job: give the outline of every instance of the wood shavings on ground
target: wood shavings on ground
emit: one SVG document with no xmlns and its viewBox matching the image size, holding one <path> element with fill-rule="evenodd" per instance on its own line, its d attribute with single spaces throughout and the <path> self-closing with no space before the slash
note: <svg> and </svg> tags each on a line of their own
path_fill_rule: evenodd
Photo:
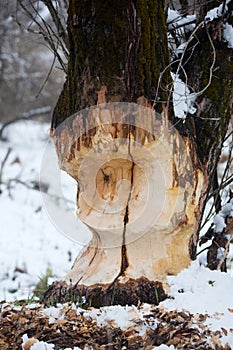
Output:
<svg viewBox="0 0 233 350">
<path fill-rule="evenodd" d="M 146 349 L 150 350 L 160 348 L 163 343 L 168 349 L 230 350 L 231 348 L 227 343 L 223 346 L 220 339 L 229 332 L 223 328 L 213 331 L 204 323 L 209 316 L 206 314 L 196 314 L 194 315 L 187 311 L 169 311 L 162 307 L 156 307 L 148 304 L 137 307 L 124 307 L 116 306 L 119 315 L 120 308 L 129 315 L 129 324 L 123 327 L 119 327 L 108 312 L 108 308 L 95 309 L 91 308 L 87 310 L 79 308 L 74 305 L 61 305 L 56 308 L 45 308 L 41 305 L 16 307 L 12 304 L 2 304 L 0 315 L 0 346 L 1 350 L 15 349 L 31 350 L 42 349 L 52 349 L 56 350 L 67 349 L 94 349 L 108 350 L 131 349 L 133 350 Z"/>
</svg>

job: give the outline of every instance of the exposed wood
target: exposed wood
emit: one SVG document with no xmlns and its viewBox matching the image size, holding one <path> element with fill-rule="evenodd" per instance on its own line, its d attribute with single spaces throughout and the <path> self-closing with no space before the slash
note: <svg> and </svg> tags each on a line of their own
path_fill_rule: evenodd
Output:
<svg viewBox="0 0 233 350">
<path fill-rule="evenodd" d="M 76 260 L 70 272 L 63 280 L 80 294 L 88 285 L 92 290 L 99 289 L 99 284 L 103 284 L 104 288 L 103 294 L 116 283 L 124 283 L 144 277 L 150 281 L 160 281 L 166 290 L 166 276 L 176 274 L 190 263 L 189 242 L 197 227 L 198 217 L 201 213 L 200 200 L 204 186 L 204 175 L 200 168 L 193 169 L 193 164 L 198 165 L 192 154 L 192 145 L 189 139 L 183 141 L 176 130 L 169 129 L 167 117 L 164 113 L 162 118 L 151 109 L 139 105 L 115 103 L 96 106 L 79 113 L 61 125 L 53 135 L 59 160 L 60 167 L 77 180 L 79 184 L 77 199 L 77 213 L 81 220 L 88 225 L 93 234 L 93 239 Z M 48 299 L 53 288 L 45 295 Z M 111 294 L 108 294 L 108 304 L 111 300 Z"/>
</svg>

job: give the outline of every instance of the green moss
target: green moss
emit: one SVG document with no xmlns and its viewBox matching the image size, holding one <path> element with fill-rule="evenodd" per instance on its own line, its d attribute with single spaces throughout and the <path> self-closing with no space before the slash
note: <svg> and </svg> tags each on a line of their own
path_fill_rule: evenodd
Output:
<svg viewBox="0 0 233 350">
<path fill-rule="evenodd" d="M 142 21 L 142 37 L 140 43 L 138 66 L 138 79 L 140 86 L 140 90 L 141 94 L 147 97 L 151 100 L 153 100 L 155 96 L 155 92 L 157 88 L 158 78 L 160 74 L 169 63 L 169 54 L 168 50 L 165 18 L 163 4 L 162 0 L 157 2 L 150 0 L 147 1 L 147 6 L 145 6 L 145 1 L 141 0 L 138 3 L 140 13 Z M 170 80 L 169 70 L 162 76 L 162 84 L 165 88 L 169 84 Z M 162 100 L 167 101 L 167 92 L 160 88 L 158 97 Z"/>
<path fill-rule="evenodd" d="M 199 156 L 204 163 L 208 161 L 210 156 L 211 150 L 217 145 L 222 142 L 222 137 L 225 133 L 227 129 L 231 112 L 232 87 L 233 63 L 230 59 L 233 50 L 228 49 L 225 43 L 218 42 L 215 43 L 216 59 L 213 73 L 210 85 L 198 99 L 196 103 L 200 103 L 204 98 L 205 104 L 205 108 L 201 112 L 201 119 L 196 119 L 196 137 Z M 198 63 L 202 67 L 201 72 L 194 68 L 199 78 L 199 90 L 204 89 L 209 84 L 210 76 L 210 68 L 213 61 L 213 55 L 212 48 L 208 40 L 202 44 L 201 52 Z"/>
<path fill-rule="evenodd" d="M 135 102 L 142 95 L 150 100 L 154 98 L 160 72 L 168 65 L 169 59 L 167 43 L 166 29 L 163 6 L 163 1 L 138 0 L 136 4 L 136 22 L 141 24 L 141 29 L 132 34 L 135 26 L 130 27 L 131 16 L 129 21 L 127 13 L 127 6 L 132 10 L 133 2 L 120 2 L 116 0 L 109 1 L 95 0 L 70 0 L 68 15 L 68 31 L 70 55 L 69 55 L 67 80 L 55 109 L 53 119 L 54 128 L 76 111 L 97 103 L 97 91 L 106 84 L 108 90 L 107 97 L 109 101 L 114 100 Z M 130 57 L 130 67 L 128 72 L 126 68 L 126 60 L 129 56 L 128 33 L 133 35 L 138 45 L 134 43 L 133 53 Z M 169 78 L 168 74 L 163 77 L 163 84 L 166 85 Z M 161 91 L 160 98 L 164 100 L 167 94 Z M 130 79 L 130 84 L 125 83 Z"/>
</svg>

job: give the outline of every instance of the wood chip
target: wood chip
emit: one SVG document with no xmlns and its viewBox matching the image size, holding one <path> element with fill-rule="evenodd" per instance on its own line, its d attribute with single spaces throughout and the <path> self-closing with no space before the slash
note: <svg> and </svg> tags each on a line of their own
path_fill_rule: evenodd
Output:
<svg viewBox="0 0 233 350">
<path fill-rule="evenodd" d="M 17 309 L 3 307 L 0 312 L 0 350 L 21 349 L 23 333 L 30 335 L 30 341 L 36 341 L 37 340 L 55 344 L 54 350 L 78 347 L 82 349 L 109 350 L 107 349 L 116 350 L 122 349 L 133 350 L 151 349 L 162 344 L 173 345 L 178 349 L 219 350 L 230 350 L 227 344 L 223 347 L 221 344 L 221 337 L 229 333 L 227 329 L 223 328 L 214 332 L 207 327 L 209 326 L 202 324 L 208 315 L 193 315 L 186 311 L 180 312 L 175 310 L 169 311 L 160 307 L 152 309 L 149 315 L 145 316 L 142 323 L 138 322 L 138 319 L 132 320 L 133 325 L 126 330 L 122 330 L 112 321 L 102 326 L 98 325 L 95 320 L 91 316 L 85 317 L 77 314 L 76 310 L 71 306 L 68 305 L 61 309 L 58 319 L 54 318 L 54 322 L 50 323 L 50 317 L 43 313 L 43 307 L 32 309 L 25 307 Z M 148 326 L 146 333 L 140 335 L 140 327 Z M 30 342 L 25 344 L 24 350 L 30 350 Z M 233 334 L 233 328 L 229 330 Z M 87 312 L 84 309 L 83 314 Z"/>
</svg>

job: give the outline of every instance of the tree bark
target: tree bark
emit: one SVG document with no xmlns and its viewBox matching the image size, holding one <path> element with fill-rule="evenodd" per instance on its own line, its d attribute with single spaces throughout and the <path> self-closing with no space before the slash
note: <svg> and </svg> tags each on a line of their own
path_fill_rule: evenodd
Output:
<svg viewBox="0 0 233 350">
<path fill-rule="evenodd" d="M 107 305 L 114 303 L 158 302 L 165 298 L 166 276 L 177 273 L 189 264 L 191 258 L 195 258 L 198 236 L 198 230 L 207 194 L 211 187 L 211 183 L 232 111 L 231 51 L 215 31 L 220 27 L 213 21 L 197 32 L 198 42 L 193 55 L 187 50 L 188 58 L 185 68 L 190 74 L 190 81 L 195 91 L 202 91 L 212 72 L 210 58 L 216 56 L 214 67 L 216 71 L 211 80 L 211 85 L 197 97 L 197 113 L 193 118 L 190 114 L 184 124 L 173 117 L 172 110 L 166 103 L 169 98 L 169 89 L 171 82 L 168 66 L 169 58 L 163 1 L 127 1 L 125 5 L 116 1 L 84 1 L 70 0 L 68 22 L 70 53 L 67 79 L 53 114 L 51 133 L 54 139 L 60 166 L 78 181 L 77 207 L 79 216 L 90 228 L 93 234 L 93 239 L 76 260 L 71 271 L 63 280 L 52 285 L 45 294 L 45 302 L 66 301 L 71 296 L 77 300 L 83 296 L 94 306 Z M 179 132 L 170 129 L 168 119 L 176 125 Z M 191 74 L 193 68 L 196 74 Z"/>
<path fill-rule="evenodd" d="M 233 60 L 232 62 L 233 49 L 228 47 L 228 43 L 224 39 L 223 31 L 224 29 L 224 23 L 232 21 L 233 0 L 228 3 L 228 9 L 225 14 L 211 21 L 200 27 L 195 36 L 191 41 L 184 56 L 184 69 L 188 78 L 187 84 L 192 87 L 193 91 L 197 93 L 197 97 L 195 103 L 197 110 L 193 116 L 189 114 L 185 122 L 186 133 L 195 140 L 197 156 L 206 175 L 208 185 L 206 193 L 210 193 L 214 188 L 217 166 L 221 152 L 223 143 L 233 112 L 233 84 L 232 80 L 233 70 Z M 198 240 L 198 236 L 194 237 L 194 244 L 196 247 Z M 211 6 L 213 7 L 217 4 L 215 1 Z M 193 45 L 195 45 L 195 50 L 192 52 Z M 204 207 L 207 197 L 207 195 L 204 201 Z M 210 9 L 210 4 L 206 9 Z M 184 130 L 183 125 L 180 130 Z M 184 80 L 186 78 L 181 74 Z M 201 219 L 199 224 L 201 225 Z"/>
<path fill-rule="evenodd" d="M 169 56 L 163 1 L 140 0 L 136 1 L 129 0 L 124 3 L 117 1 L 105 1 L 97 0 L 93 1 L 75 0 L 70 0 L 69 4 L 68 17 L 69 57 L 67 79 L 53 114 L 52 129 L 57 128 L 59 124 L 79 110 L 97 104 L 98 94 L 102 87 L 107 86 L 106 96 L 107 102 L 136 102 L 139 97 L 144 96 L 148 99 L 149 103 L 153 104 L 157 91 L 159 73 L 169 64 Z M 162 86 L 156 99 L 161 101 L 158 106 L 158 112 L 162 111 L 162 101 L 167 101 L 168 92 L 163 90 L 172 82 L 168 70 L 162 79 Z"/>
</svg>

